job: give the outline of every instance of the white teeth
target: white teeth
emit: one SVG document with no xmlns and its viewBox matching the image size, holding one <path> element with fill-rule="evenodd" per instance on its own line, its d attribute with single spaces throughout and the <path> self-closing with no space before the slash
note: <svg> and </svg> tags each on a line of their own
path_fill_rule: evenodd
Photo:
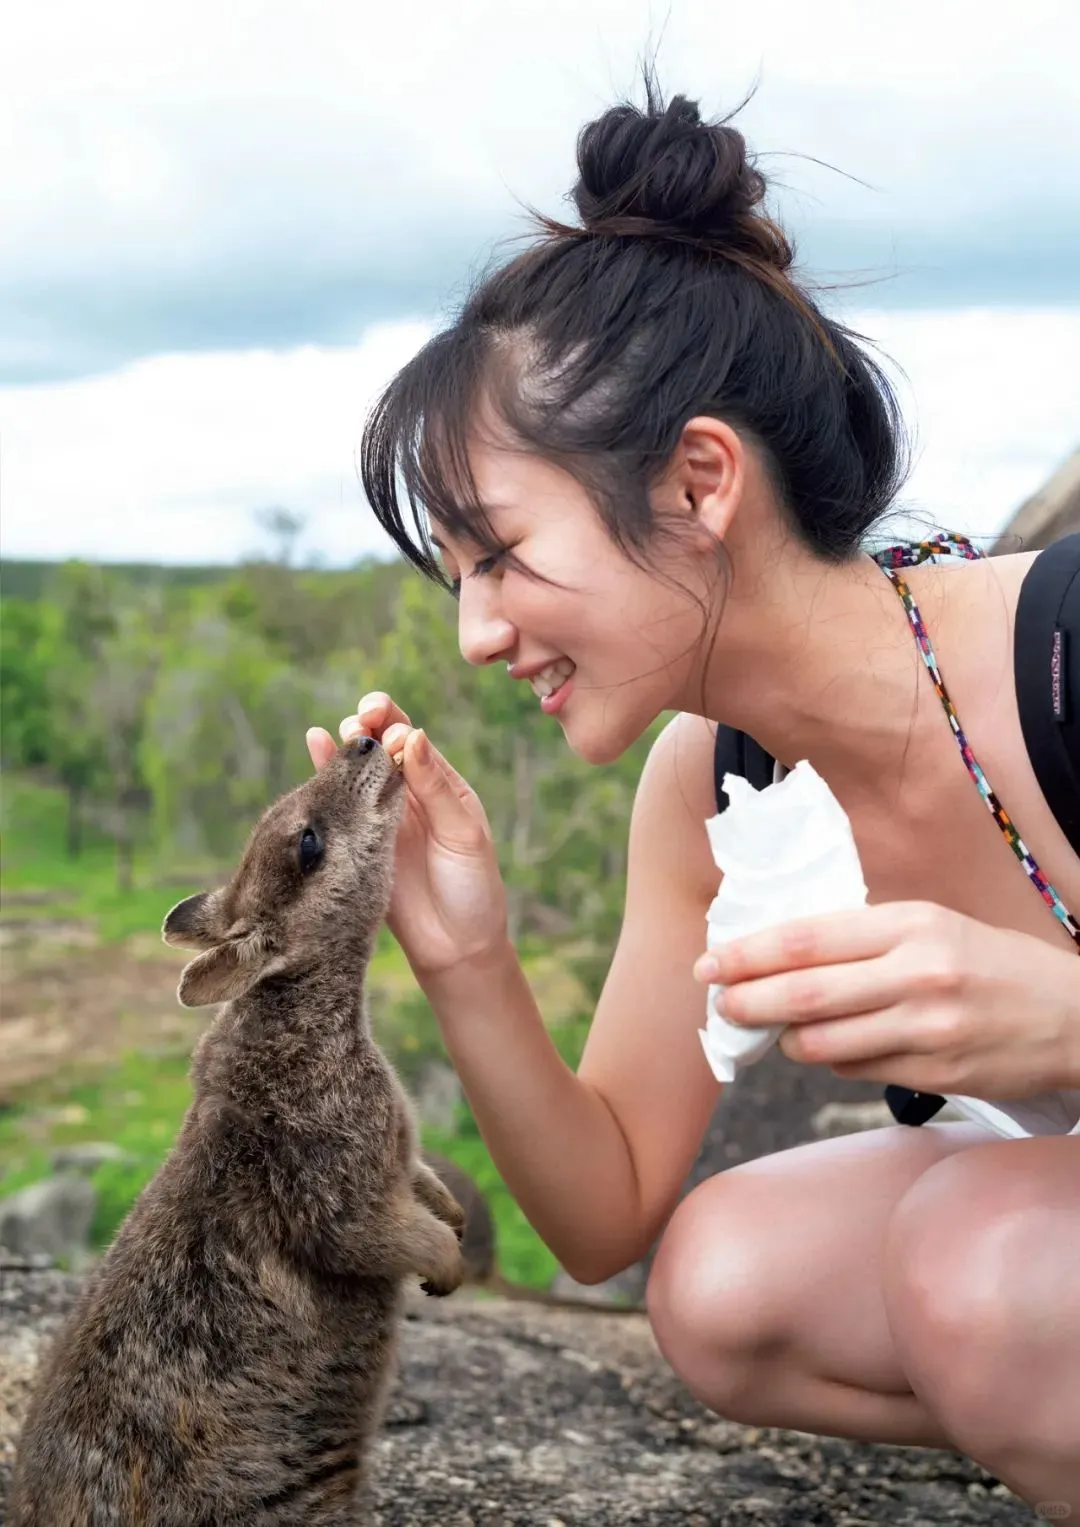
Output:
<svg viewBox="0 0 1080 1527">
<path fill-rule="evenodd" d="M 576 665 L 569 658 L 563 658 L 549 666 L 533 677 L 529 681 L 534 693 L 543 698 L 555 692 L 575 670 Z"/>
</svg>

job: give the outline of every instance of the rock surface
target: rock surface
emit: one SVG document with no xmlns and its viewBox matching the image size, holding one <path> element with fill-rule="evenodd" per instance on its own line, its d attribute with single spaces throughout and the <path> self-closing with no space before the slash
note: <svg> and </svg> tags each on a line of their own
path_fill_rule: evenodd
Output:
<svg viewBox="0 0 1080 1527">
<path fill-rule="evenodd" d="M 362 1519 L 372 1527 L 516 1527 L 727 1527 L 758 1522 L 773 1527 L 945 1527 L 1019 1527 L 1032 1521 L 1032 1511 L 976 1465 L 952 1453 L 861 1444 L 725 1423 L 695 1403 L 660 1359 L 644 1316 L 580 1313 L 459 1295 L 446 1302 L 414 1299 L 401 1341 L 401 1368 L 376 1453 L 372 1504 Z M 42 1340 L 70 1305 L 78 1279 L 51 1271 L 5 1273 L 0 1280 L 0 1521 L 18 1424 L 29 1393 Z"/>
</svg>

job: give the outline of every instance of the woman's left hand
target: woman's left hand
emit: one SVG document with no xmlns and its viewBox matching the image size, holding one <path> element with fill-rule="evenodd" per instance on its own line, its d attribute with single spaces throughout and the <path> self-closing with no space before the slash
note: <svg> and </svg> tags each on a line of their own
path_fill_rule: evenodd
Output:
<svg viewBox="0 0 1080 1527">
<path fill-rule="evenodd" d="M 990 926 L 931 902 L 893 902 L 791 921 L 736 940 L 699 958 L 693 970 L 698 980 L 724 985 L 718 1009 L 729 1022 L 757 1026 L 789 1024 L 777 1043 L 795 1061 L 826 1065 L 842 1077 L 899 1084 L 919 1091 L 977 1096 L 987 1100 L 1027 1097 L 1045 1089 L 1080 1086 L 1080 959 L 1033 936 Z"/>
</svg>

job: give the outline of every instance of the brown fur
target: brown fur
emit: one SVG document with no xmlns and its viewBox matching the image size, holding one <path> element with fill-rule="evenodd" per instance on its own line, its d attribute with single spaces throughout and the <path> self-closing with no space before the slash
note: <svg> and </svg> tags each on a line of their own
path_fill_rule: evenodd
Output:
<svg viewBox="0 0 1080 1527">
<path fill-rule="evenodd" d="M 430 1294 L 449 1294 L 462 1280 L 460 1206 L 420 1157 L 406 1095 L 369 1033 L 364 991 L 365 970 L 389 901 L 394 841 L 404 796 L 402 779 L 379 746 L 363 738 L 263 814 L 231 883 L 175 906 L 163 925 L 165 939 L 201 951 L 184 969 L 178 993 L 186 1005 L 226 1002 L 194 1051 L 192 1103 L 169 1157 L 139 1199 L 88 1284 L 44 1367 L 22 1432 L 9 1511 L 9 1527 L 215 1527 L 358 1523 L 364 1463 L 392 1366 L 403 1280 L 418 1274 Z M 317 867 L 302 871 L 299 844 L 304 828 L 316 828 L 325 848 Z"/>
</svg>

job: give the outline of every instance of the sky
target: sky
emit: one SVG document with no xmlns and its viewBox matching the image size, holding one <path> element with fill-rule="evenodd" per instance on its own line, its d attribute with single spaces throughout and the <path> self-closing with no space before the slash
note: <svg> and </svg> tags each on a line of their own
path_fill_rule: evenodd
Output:
<svg viewBox="0 0 1080 1527">
<path fill-rule="evenodd" d="M 231 562 L 266 545 L 258 513 L 280 505 L 305 518 L 300 550 L 308 560 L 341 565 L 389 547 L 364 507 L 354 460 L 364 414 L 382 384 L 452 313 L 473 279 L 525 226 L 523 206 L 565 215 L 579 127 L 618 99 L 639 98 L 638 59 L 654 50 L 663 89 L 699 99 L 704 115 L 720 115 L 757 87 L 738 120 L 772 185 L 771 198 L 812 276 L 842 285 L 826 305 L 883 348 L 917 439 L 916 467 L 901 502 L 948 527 L 990 537 L 1080 441 L 1075 359 L 1080 349 L 1080 103 L 1072 75 L 1080 47 L 1080 7 L 1071 0 L 1028 0 L 1002 24 L 985 5 L 954 0 L 759 0 L 752 6 L 713 0 L 397 0 L 393 7 L 364 0 L 195 0 L 165 8 L 124 0 L 40 0 L 5 17 L 0 82 L 0 544 L 3 555 Z"/>
</svg>

